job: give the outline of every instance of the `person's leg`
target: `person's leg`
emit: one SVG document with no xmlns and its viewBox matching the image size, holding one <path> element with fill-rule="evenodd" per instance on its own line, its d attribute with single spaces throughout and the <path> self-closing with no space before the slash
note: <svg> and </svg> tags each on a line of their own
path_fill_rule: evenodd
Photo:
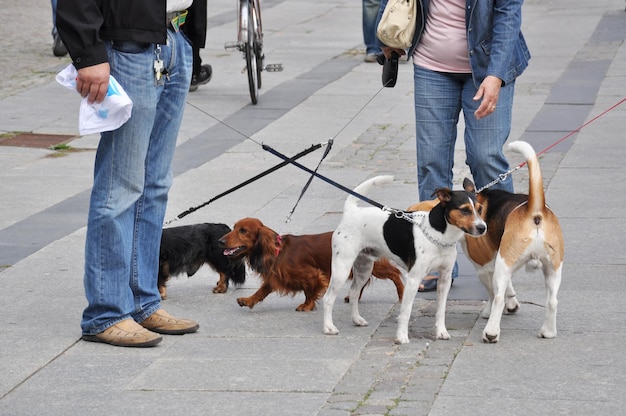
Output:
<svg viewBox="0 0 626 416">
<path fill-rule="evenodd" d="M 159 246 L 168 191 L 172 181 L 171 163 L 191 76 L 191 52 L 189 44 L 181 35 L 168 31 L 168 44 L 161 46 L 159 55 L 169 73 L 157 83 L 153 70 L 156 46 L 131 42 L 117 42 L 115 46 L 107 45 L 111 73 L 125 89 L 133 103 L 133 115 L 120 129 L 102 134 L 96 157 L 94 181 L 89 215 L 85 256 L 85 289 L 88 305 L 83 314 L 81 326 L 85 335 L 99 334 L 108 328 L 131 317 L 139 322 L 152 318 L 160 308 L 160 296 L 157 286 Z M 150 320 L 153 325 L 167 325 L 169 331 L 173 324 L 189 324 L 188 320 L 178 320 L 166 314 Z M 159 328 L 148 328 L 157 332 Z"/>
<path fill-rule="evenodd" d="M 362 24 L 364 43 L 366 47 L 366 60 L 368 56 L 376 55 L 381 52 L 376 39 L 376 22 L 380 4 L 380 0 L 362 0 Z"/>
<path fill-rule="evenodd" d="M 131 42 L 118 42 L 115 46 L 107 45 L 111 73 L 123 87 L 133 102 L 132 116 L 125 124 L 116 130 L 102 133 L 95 160 L 94 179 L 89 212 L 85 254 L 85 289 L 88 305 L 84 312 L 81 326 L 84 334 L 97 334 L 118 322 L 127 319 L 142 307 L 143 299 L 136 299 L 133 291 L 138 285 L 134 271 L 133 256 L 136 244 L 135 217 L 143 191 L 146 159 L 156 112 L 157 92 L 153 70 L 154 56 L 154 45 Z"/>
<path fill-rule="evenodd" d="M 56 25 L 56 18 L 57 0 L 51 0 L 52 18 L 52 29 L 51 34 L 53 38 L 53 43 L 52 47 L 54 56 L 61 57 L 65 56 L 68 52 L 60 37 L 57 32 Z"/>
<path fill-rule="evenodd" d="M 453 180 L 454 151 L 457 134 L 457 127 L 461 106 L 461 96 L 464 79 L 470 76 L 465 74 L 457 75 L 441 73 L 414 66 L 414 87 L 418 183 L 419 201 L 432 200 L 435 189 L 443 187 L 452 188 Z M 418 291 L 436 291 L 438 274 L 429 274 L 420 285 Z M 452 281 L 458 276 L 458 265 L 455 264 L 452 274 Z"/>
<path fill-rule="evenodd" d="M 511 127 L 513 97 L 514 91 L 514 83 L 510 83 L 502 87 L 500 91 L 496 108 L 493 114 L 478 120 L 474 117 L 474 112 L 481 102 L 472 100 L 477 90 L 470 78 L 465 84 L 463 95 L 463 110 L 465 122 L 465 141 L 467 158 L 466 162 L 470 168 L 477 190 L 490 183 L 509 170 L 509 164 L 503 152 L 503 147 L 509 135 Z M 492 189 L 502 189 L 513 193 L 513 184 L 510 176 L 494 185 Z"/>
<path fill-rule="evenodd" d="M 193 92 L 197 90 L 200 85 L 206 84 L 211 80 L 212 76 L 212 69 L 211 65 L 207 64 L 202 65 L 202 60 L 200 54 L 200 49 L 192 45 L 193 55 L 192 76 L 189 88 L 189 92 Z"/>
<path fill-rule="evenodd" d="M 161 54 L 168 76 L 162 78 L 162 83 L 157 89 L 156 113 L 153 121 L 145 161 L 145 180 L 143 192 L 136 206 L 135 219 L 134 247 L 132 261 L 132 280 L 137 282 L 135 294 L 139 308 L 135 309 L 132 317 L 138 322 L 142 322 L 160 307 L 160 294 L 157 287 L 160 243 L 168 193 L 173 181 L 172 162 L 191 78 L 192 54 L 190 45 L 180 32 L 168 31 L 168 46 L 161 46 Z"/>
<path fill-rule="evenodd" d="M 57 4 L 57 0 L 51 0 L 52 16 L 52 31 L 51 33 L 53 37 L 54 38 L 57 33 L 56 26 L 56 14 Z"/>
<path fill-rule="evenodd" d="M 419 201 L 432 200 L 435 189 L 443 187 L 452 187 L 454 158 L 454 151 L 457 134 L 457 125 L 461 108 L 461 93 L 463 83 L 453 76 L 428 70 L 414 65 L 414 94 L 417 162 Z"/>
</svg>

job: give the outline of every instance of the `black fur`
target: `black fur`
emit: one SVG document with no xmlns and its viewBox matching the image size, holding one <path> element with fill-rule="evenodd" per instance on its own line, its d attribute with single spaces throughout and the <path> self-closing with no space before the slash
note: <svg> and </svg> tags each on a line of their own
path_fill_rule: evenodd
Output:
<svg viewBox="0 0 626 416">
<path fill-rule="evenodd" d="M 398 218 L 394 215 L 390 215 L 383 227 L 383 236 L 387 245 L 392 253 L 401 258 L 409 270 L 412 268 L 416 261 L 416 256 L 414 244 L 413 224 L 405 219 Z"/>
<path fill-rule="evenodd" d="M 245 267 L 242 261 L 226 257 L 223 253 L 223 249 L 219 243 L 221 237 L 232 230 L 225 224 L 204 223 L 199 224 L 167 228 L 163 229 L 160 251 L 158 286 L 163 298 L 165 298 L 165 290 L 166 284 L 170 277 L 185 273 L 189 276 L 194 275 L 201 266 L 205 264 L 209 265 L 212 269 L 225 277 L 224 282 L 226 289 L 230 281 L 237 285 L 243 284 L 245 280 Z M 219 292 L 216 287 L 213 292 Z"/>
</svg>

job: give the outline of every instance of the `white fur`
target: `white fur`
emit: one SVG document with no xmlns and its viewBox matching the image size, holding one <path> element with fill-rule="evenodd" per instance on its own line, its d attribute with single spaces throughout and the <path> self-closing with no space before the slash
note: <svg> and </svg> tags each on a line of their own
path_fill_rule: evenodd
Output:
<svg viewBox="0 0 626 416">
<path fill-rule="evenodd" d="M 348 278 L 353 269 L 353 278 L 350 294 L 350 301 L 353 323 L 358 326 L 368 326 L 367 321 L 360 315 L 358 297 L 360 289 L 371 275 L 373 264 L 377 257 L 386 257 L 397 265 L 405 274 L 405 287 L 399 315 L 396 337 L 396 343 L 409 343 L 408 325 L 412 308 L 419 284 L 429 271 L 439 271 L 440 275 L 437 290 L 437 306 L 435 322 L 435 339 L 449 339 L 450 337 L 445 325 L 445 308 L 451 283 L 451 273 L 456 257 L 456 249 L 454 243 L 462 238 L 465 232 L 449 223 L 443 235 L 431 228 L 426 217 L 424 225 L 431 235 L 436 235 L 440 242 L 451 245 L 444 247 L 434 244 L 426 238 L 418 226 L 414 224 L 414 248 L 418 254 L 415 265 L 409 270 L 402 260 L 391 252 L 383 237 L 383 225 L 391 214 L 376 207 L 357 207 L 357 197 L 349 196 L 346 201 L 341 222 L 333 234 L 332 245 L 332 274 L 329 286 L 323 299 L 324 309 L 323 333 L 334 335 L 339 332 L 332 319 L 332 310 L 338 292 Z M 363 194 L 374 185 L 392 182 L 393 176 L 380 176 L 366 181 L 356 188 L 355 192 Z M 485 224 L 479 216 L 476 221 Z"/>
</svg>

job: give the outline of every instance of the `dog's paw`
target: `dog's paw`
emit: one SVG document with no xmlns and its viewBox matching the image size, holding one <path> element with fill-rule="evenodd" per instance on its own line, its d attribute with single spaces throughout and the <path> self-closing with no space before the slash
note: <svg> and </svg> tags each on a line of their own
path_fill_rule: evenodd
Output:
<svg viewBox="0 0 626 416">
<path fill-rule="evenodd" d="M 520 308 L 520 304 L 516 296 L 512 296 L 512 297 L 507 298 L 505 302 L 505 313 L 508 314 L 512 314 L 516 313 L 519 309 Z"/>
<path fill-rule="evenodd" d="M 237 298 L 237 303 L 242 307 L 247 306 L 251 309 L 254 307 L 255 303 L 251 302 L 246 298 Z"/>
<path fill-rule="evenodd" d="M 296 308 L 296 311 L 303 312 L 308 312 L 312 311 L 316 309 L 316 305 L 315 304 L 311 305 L 306 303 L 303 303 Z"/>
<path fill-rule="evenodd" d="M 445 340 L 449 340 L 450 338 L 450 336 L 446 328 L 441 328 L 443 329 L 436 329 L 435 338 L 436 339 Z"/>
<path fill-rule="evenodd" d="M 394 342 L 396 344 L 406 344 L 410 342 L 409 340 L 408 333 L 408 328 L 398 328 Z"/>
<path fill-rule="evenodd" d="M 213 293 L 226 293 L 228 288 L 226 286 L 222 285 L 216 285 L 212 290 Z"/>
<path fill-rule="evenodd" d="M 408 336 L 399 337 L 397 336 L 394 341 L 395 344 L 406 344 L 410 342 Z"/>
<path fill-rule="evenodd" d="M 353 323 L 357 326 L 367 326 L 369 325 L 367 321 L 363 318 L 361 316 L 357 316 L 352 318 Z"/>
<path fill-rule="evenodd" d="M 324 333 L 328 335 L 337 335 L 339 332 L 338 328 L 332 324 L 328 324 L 324 326 Z"/>
<path fill-rule="evenodd" d="M 538 338 L 552 339 L 556 337 L 557 333 L 556 329 L 550 329 L 543 325 L 538 334 Z"/>
<path fill-rule="evenodd" d="M 483 332 L 482 340 L 486 343 L 497 343 L 499 340 L 499 331 L 491 332 L 489 332 L 485 329 Z"/>
</svg>

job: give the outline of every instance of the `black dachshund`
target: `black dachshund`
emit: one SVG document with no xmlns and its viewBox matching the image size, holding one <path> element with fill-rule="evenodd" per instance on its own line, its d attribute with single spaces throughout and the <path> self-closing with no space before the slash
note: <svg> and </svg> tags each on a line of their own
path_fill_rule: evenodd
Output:
<svg viewBox="0 0 626 416">
<path fill-rule="evenodd" d="M 226 293 L 230 281 L 237 285 L 243 284 L 245 280 L 245 266 L 242 261 L 226 257 L 219 242 L 220 238 L 232 230 L 226 224 L 204 223 L 199 224 L 167 228 L 163 229 L 160 251 L 158 286 L 162 299 L 167 299 L 166 284 L 170 277 L 185 273 L 189 276 L 193 276 L 202 265 L 207 264 L 220 275 L 218 283 L 213 289 L 213 293 Z"/>
</svg>

